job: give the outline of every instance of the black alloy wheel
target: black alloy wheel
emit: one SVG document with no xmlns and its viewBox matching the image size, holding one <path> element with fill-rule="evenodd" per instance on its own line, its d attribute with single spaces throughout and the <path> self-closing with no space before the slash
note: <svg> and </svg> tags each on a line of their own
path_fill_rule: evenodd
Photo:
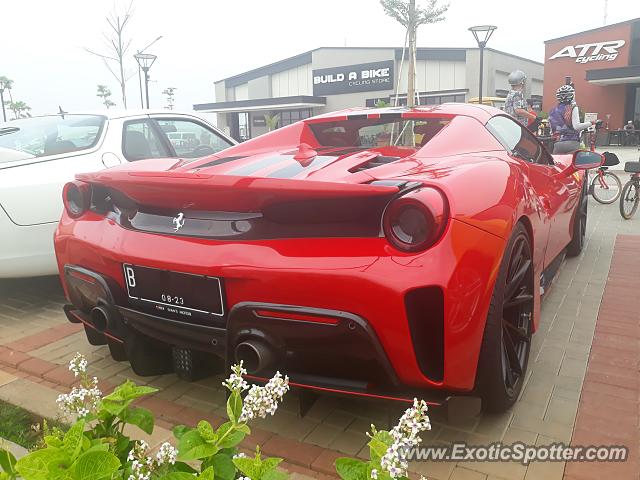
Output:
<svg viewBox="0 0 640 480">
<path fill-rule="evenodd" d="M 532 247 L 526 228 L 520 223 L 515 227 L 511 237 L 506 246 L 496 281 L 486 322 L 478 364 L 476 390 L 482 398 L 483 410 L 490 412 L 503 412 L 514 404 L 523 386 L 531 347 L 532 323 L 534 308 L 534 273 Z"/>
<path fill-rule="evenodd" d="M 506 390 L 512 397 L 524 378 L 531 342 L 531 322 L 533 310 L 533 297 L 532 272 L 533 264 L 531 256 L 531 249 L 526 235 L 520 235 L 515 242 L 507 277 L 502 310 L 502 373 Z"/>
</svg>

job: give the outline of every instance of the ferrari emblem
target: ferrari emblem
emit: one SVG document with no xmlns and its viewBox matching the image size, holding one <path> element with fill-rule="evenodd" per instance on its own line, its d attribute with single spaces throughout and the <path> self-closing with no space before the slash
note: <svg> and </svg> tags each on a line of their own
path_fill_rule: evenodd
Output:
<svg viewBox="0 0 640 480">
<path fill-rule="evenodd" d="M 184 214 L 182 212 L 177 215 L 177 216 L 173 218 L 174 231 L 178 231 L 179 230 L 183 227 L 185 222 L 184 218 Z"/>
</svg>

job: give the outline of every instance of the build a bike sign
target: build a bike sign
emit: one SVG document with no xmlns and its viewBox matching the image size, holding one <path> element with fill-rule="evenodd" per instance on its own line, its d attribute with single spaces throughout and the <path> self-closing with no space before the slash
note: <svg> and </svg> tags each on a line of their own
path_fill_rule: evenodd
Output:
<svg viewBox="0 0 640 480">
<path fill-rule="evenodd" d="M 313 70 L 312 74 L 313 80 L 313 92 L 314 96 L 328 95 L 380 90 L 393 90 L 394 68 L 394 61 L 383 61 L 377 62 L 330 68 Z"/>
<path fill-rule="evenodd" d="M 572 45 L 564 47 L 555 54 L 550 57 L 549 60 L 561 58 L 574 58 L 576 63 L 585 63 L 597 61 L 614 61 L 617 57 L 619 53 L 619 49 L 625 45 L 625 40 L 611 40 L 613 41 L 598 42 L 581 44 L 573 46 Z"/>
</svg>

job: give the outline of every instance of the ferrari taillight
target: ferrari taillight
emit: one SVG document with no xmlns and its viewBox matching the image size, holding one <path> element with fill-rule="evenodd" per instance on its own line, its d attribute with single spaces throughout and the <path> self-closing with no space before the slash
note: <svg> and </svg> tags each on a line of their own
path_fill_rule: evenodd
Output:
<svg viewBox="0 0 640 480">
<path fill-rule="evenodd" d="M 63 190 L 63 200 L 65 208 L 69 216 L 73 218 L 78 218 L 90 208 L 91 200 L 91 186 L 87 183 L 74 181 L 66 184 Z"/>
<path fill-rule="evenodd" d="M 385 236 L 394 247 L 404 252 L 414 252 L 424 250 L 435 244 L 441 237 L 446 227 L 448 216 L 448 209 L 446 201 L 443 196 L 438 190 L 426 186 L 412 191 L 391 201 L 386 207 L 383 217 L 383 229 Z"/>
</svg>

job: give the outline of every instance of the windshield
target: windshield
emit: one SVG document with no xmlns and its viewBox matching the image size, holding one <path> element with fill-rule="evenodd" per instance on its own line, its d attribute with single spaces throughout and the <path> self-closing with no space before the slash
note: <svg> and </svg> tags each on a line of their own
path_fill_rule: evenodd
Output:
<svg viewBox="0 0 640 480">
<path fill-rule="evenodd" d="M 362 147 L 366 148 L 389 147 L 402 147 L 421 148 L 437 134 L 451 120 L 443 118 L 430 118 L 428 119 L 413 119 L 409 120 L 401 119 L 388 120 L 374 119 L 359 119 L 318 123 L 309 125 L 321 146 L 340 147 Z"/>
<path fill-rule="evenodd" d="M 105 122 L 105 117 L 93 115 L 60 115 L 15 120 L 0 125 L 0 163 L 79 151 L 94 147 L 98 141 Z"/>
</svg>

